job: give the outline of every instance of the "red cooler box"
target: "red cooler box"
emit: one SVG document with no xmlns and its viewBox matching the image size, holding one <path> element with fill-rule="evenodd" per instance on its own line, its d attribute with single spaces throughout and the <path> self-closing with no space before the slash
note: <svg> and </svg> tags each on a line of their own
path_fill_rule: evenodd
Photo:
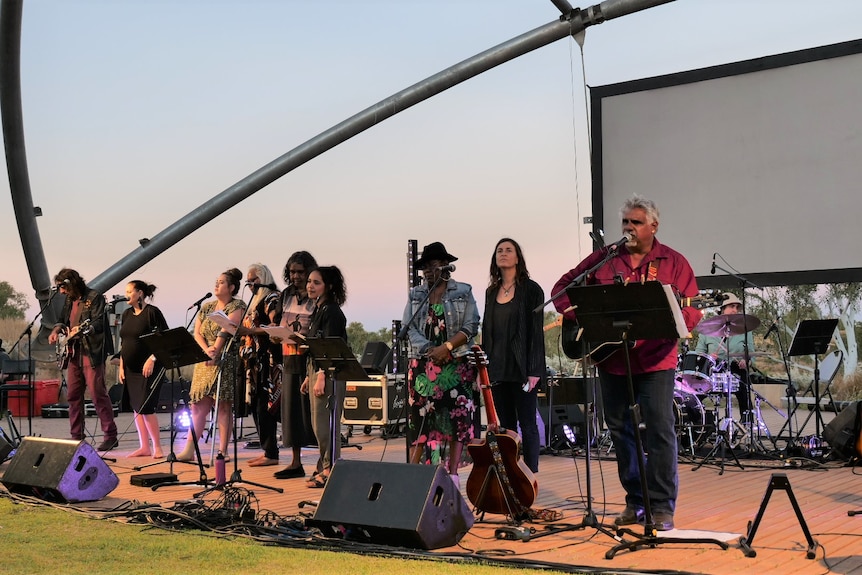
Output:
<svg viewBox="0 0 862 575">
<path fill-rule="evenodd" d="M 41 380 L 33 382 L 34 388 L 34 402 L 33 400 L 34 411 L 33 416 L 41 416 L 41 405 L 57 403 L 59 396 L 60 380 Z M 8 408 L 14 417 L 27 417 L 29 413 L 29 399 L 27 390 L 15 390 L 8 393 Z M 26 379 L 25 380 L 9 381 L 8 384 L 14 384 L 27 385 Z"/>
</svg>

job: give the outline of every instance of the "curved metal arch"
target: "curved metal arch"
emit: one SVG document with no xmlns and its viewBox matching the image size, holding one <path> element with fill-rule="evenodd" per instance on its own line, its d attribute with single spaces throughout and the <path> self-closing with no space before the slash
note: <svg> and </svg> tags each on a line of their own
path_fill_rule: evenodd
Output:
<svg viewBox="0 0 862 575">
<path fill-rule="evenodd" d="M 406 109 L 501 64 L 568 36 L 577 34 L 589 26 L 673 1 L 669 0 L 608 0 L 583 10 L 573 9 L 566 12 L 559 19 L 502 43 L 437 73 L 373 105 L 316 136 L 262 167 L 196 208 L 157 234 L 91 280 L 89 285 L 102 291 L 109 289 L 202 226 L 289 172 L 343 142 Z M 0 4 L 0 36 L 2 40 L 0 79 L 0 110 L 2 114 L 8 171 L 14 207 L 26 260 L 37 298 L 43 303 L 49 295 L 50 278 L 35 218 L 26 161 L 21 104 L 20 75 L 20 49 L 22 0 L 3 0 Z M 558 0 L 555 5 L 567 8 L 566 4 Z"/>
</svg>

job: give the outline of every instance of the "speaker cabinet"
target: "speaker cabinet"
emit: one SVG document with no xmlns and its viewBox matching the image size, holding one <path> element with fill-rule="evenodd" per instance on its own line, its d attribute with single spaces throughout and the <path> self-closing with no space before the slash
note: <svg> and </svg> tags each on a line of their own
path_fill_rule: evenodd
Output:
<svg viewBox="0 0 862 575">
<path fill-rule="evenodd" d="M 367 342 L 362 356 L 360 362 L 361 367 L 370 375 L 380 375 L 385 374 L 391 371 L 392 363 L 392 353 L 390 347 L 384 342 Z"/>
<path fill-rule="evenodd" d="M 844 459 L 849 459 L 854 456 L 862 457 L 862 454 L 856 452 L 856 443 L 859 439 L 862 425 L 862 402 L 856 401 L 846 407 L 831 421 L 824 427 L 823 436 L 837 456 Z"/>
<path fill-rule="evenodd" d="M 4 462 L 9 454 L 11 453 L 14 448 L 13 443 L 8 439 L 6 435 L 0 427 L 0 463 Z"/>
<path fill-rule="evenodd" d="M 447 473 L 438 466 L 346 460 L 338 460 L 334 466 L 314 515 L 307 523 L 318 528 L 327 536 L 384 545 L 424 549 L 434 549 L 456 545 L 473 525 L 474 518 L 465 501 Z"/>
<path fill-rule="evenodd" d="M 2 482 L 10 492 L 28 495 L 51 501 L 70 502 L 96 501 L 103 498 L 116 488 L 119 482 L 118 478 L 101 458 L 92 446 L 83 441 L 24 437 L 3 476 Z"/>
</svg>

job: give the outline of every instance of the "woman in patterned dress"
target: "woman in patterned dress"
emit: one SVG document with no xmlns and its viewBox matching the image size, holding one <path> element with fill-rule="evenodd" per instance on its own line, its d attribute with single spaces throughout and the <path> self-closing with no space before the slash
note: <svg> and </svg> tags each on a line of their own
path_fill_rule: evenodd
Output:
<svg viewBox="0 0 862 575">
<path fill-rule="evenodd" d="M 408 326 L 408 380 L 410 415 L 410 430 L 415 440 L 412 444 L 411 463 L 421 463 L 427 446 L 431 451 L 431 464 L 445 464 L 454 483 L 460 487 L 458 469 L 464 445 L 473 438 L 473 417 L 476 406 L 475 401 L 476 369 L 468 363 L 468 355 L 479 326 L 479 316 L 471 286 L 451 279 L 447 264 L 457 260 L 439 241 L 425 246 L 415 268 L 423 270 L 425 282 L 411 290 L 409 300 L 404 312 L 403 323 Z M 443 452 L 444 447 L 449 447 L 448 463 L 444 463 Z"/>
<path fill-rule="evenodd" d="M 221 310 L 235 326 L 241 325 L 246 306 L 245 302 L 234 297 L 238 293 L 243 276 L 240 270 L 232 268 L 218 276 L 213 291 L 216 300 L 204 303 L 195 320 L 194 338 L 211 360 L 195 364 L 190 392 L 191 412 L 195 435 L 199 438 L 204 427 L 207 416 L 215 405 L 218 391 L 218 409 L 217 418 L 219 437 L 219 451 L 227 457 L 232 428 L 233 402 L 238 383 L 243 381 L 239 356 L 239 345 L 232 344 L 223 357 L 223 351 L 233 337 L 207 316 Z M 191 461 L 195 456 L 193 434 L 189 433 L 185 448 L 176 458 L 181 461 Z"/>
</svg>

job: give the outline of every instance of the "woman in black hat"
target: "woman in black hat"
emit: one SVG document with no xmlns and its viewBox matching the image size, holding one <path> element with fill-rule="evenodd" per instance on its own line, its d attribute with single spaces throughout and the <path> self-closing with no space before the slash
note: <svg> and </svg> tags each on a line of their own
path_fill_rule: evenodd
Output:
<svg viewBox="0 0 862 575">
<path fill-rule="evenodd" d="M 443 449 L 449 446 L 447 470 L 459 488 L 458 468 L 464 444 L 473 438 L 474 393 L 476 370 L 466 361 L 479 326 L 479 314 L 470 285 L 450 279 L 452 268 L 448 264 L 457 260 L 439 241 L 426 245 L 415 266 L 423 271 L 424 283 L 411 289 L 408 303 L 404 311 L 403 323 L 408 327 L 408 386 L 410 397 L 410 428 L 415 438 L 411 454 L 411 462 L 420 464 L 427 445 L 431 450 L 431 463 L 443 464 Z"/>
</svg>

